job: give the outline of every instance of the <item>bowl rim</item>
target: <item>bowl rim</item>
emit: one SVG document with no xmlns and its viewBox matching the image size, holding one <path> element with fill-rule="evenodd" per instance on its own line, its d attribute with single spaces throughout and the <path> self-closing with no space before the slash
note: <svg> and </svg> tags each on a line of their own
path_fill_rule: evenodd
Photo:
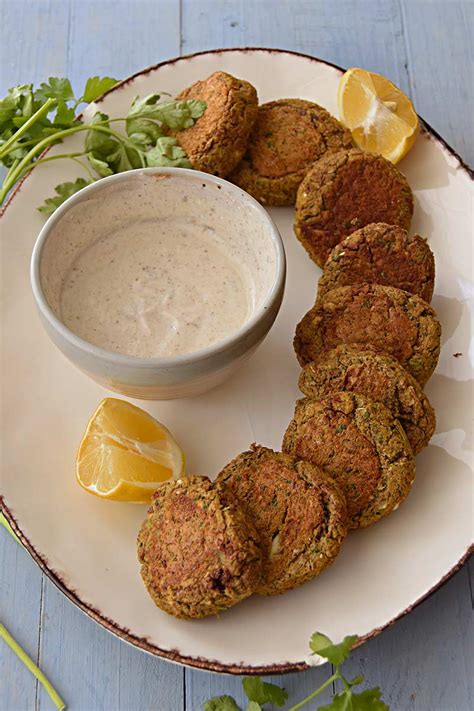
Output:
<svg viewBox="0 0 474 711">
<path fill-rule="evenodd" d="M 246 337 L 263 318 L 284 290 L 286 275 L 286 256 L 281 235 L 273 219 L 264 207 L 254 198 L 239 187 L 220 177 L 193 169 L 168 167 L 134 169 L 102 178 L 83 188 L 63 202 L 48 219 L 40 231 L 33 248 L 30 265 L 30 281 L 35 300 L 40 312 L 51 325 L 69 344 L 95 358 L 119 366 L 138 368 L 147 368 L 185 366 L 211 358 L 227 350 Z M 205 180 L 225 188 L 236 196 L 241 202 L 250 204 L 270 227 L 268 234 L 273 244 L 276 256 L 275 275 L 273 283 L 261 305 L 255 311 L 235 332 L 211 345 L 194 351 L 173 356 L 140 357 L 113 352 L 95 345 L 77 335 L 58 318 L 46 299 L 41 282 L 40 265 L 43 250 L 52 230 L 73 205 L 79 203 L 89 195 L 98 192 L 111 183 L 121 183 L 141 175 L 159 175 L 162 174 L 188 179 Z"/>
</svg>

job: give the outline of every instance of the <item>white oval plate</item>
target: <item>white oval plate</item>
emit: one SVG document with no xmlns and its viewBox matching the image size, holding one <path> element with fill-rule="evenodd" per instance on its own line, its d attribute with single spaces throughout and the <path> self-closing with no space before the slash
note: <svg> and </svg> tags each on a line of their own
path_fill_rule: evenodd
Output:
<svg viewBox="0 0 474 711">
<path fill-rule="evenodd" d="M 450 148 L 428 129 L 424 131 L 401 166 L 417 196 L 412 230 L 427 236 L 436 255 L 437 277 L 433 304 L 444 327 L 441 360 L 426 390 L 437 411 L 438 427 L 431 444 L 417 459 L 417 479 L 410 497 L 396 513 L 367 530 L 351 532 L 336 563 L 318 579 L 288 594 L 271 598 L 254 597 L 217 617 L 200 621 L 179 621 L 156 609 L 141 582 L 135 547 L 136 534 L 145 513 L 145 507 L 103 501 L 83 493 L 74 480 L 74 455 L 89 416 L 107 392 L 76 370 L 52 345 L 37 319 L 29 284 L 29 261 L 33 243 L 44 221 L 36 209 L 59 182 L 77 177 L 77 166 L 69 161 L 45 164 L 25 180 L 11 200 L 2 219 L 3 355 L 1 404 L 3 411 L 2 491 L 6 516 L 36 561 L 73 602 L 113 633 L 153 654 L 201 668 L 238 673 L 285 671 L 304 668 L 310 634 L 319 629 L 335 640 L 350 632 L 368 639 L 412 608 L 463 563 L 471 542 L 470 402 L 472 370 L 469 356 L 472 243 L 470 216 L 472 182 L 468 172 Z M 287 293 L 275 325 L 265 343 L 235 377 L 211 393 L 192 400 L 142 404 L 170 428 L 186 452 L 190 470 L 214 476 L 224 464 L 255 441 L 278 449 L 298 396 L 298 368 L 291 345 L 295 324 L 313 303 L 319 270 L 308 258 L 292 233 L 292 209 L 270 210 L 283 235 L 288 259 Z M 311 57 L 271 50 L 232 50 L 208 52 L 163 63 L 123 82 L 103 99 L 101 108 L 113 116 L 123 115 L 134 96 L 162 90 L 172 94 L 219 69 L 255 83 L 261 102 L 289 96 L 315 100 L 337 115 L 336 96 L 341 70 Z M 84 139 L 76 138 L 53 150 L 74 149 Z"/>
</svg>

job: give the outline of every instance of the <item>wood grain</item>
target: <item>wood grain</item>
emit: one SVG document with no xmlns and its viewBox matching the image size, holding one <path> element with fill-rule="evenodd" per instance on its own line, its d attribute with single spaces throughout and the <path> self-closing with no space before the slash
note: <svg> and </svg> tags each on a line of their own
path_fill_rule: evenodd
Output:
<svg viewBox="0 0 474 711">
<path fill-rule="evenodd" d="M 108 74 L 120 78 L 165 58 L 214 47 L 245 46 L 280 47 L 315 55 L 345 67 L 358 65 L 381 72 L 411 94 L 420 113 L 469 161 L 474 162 L 472 131 L 472 31 L 474 3 L 453 0 L 165 0 L 0 0 L 0 89 L 3 96 L 8 86 L 21 82 L 40 81 L 51 75 L 68 75 L 78 91 L 90 74 Z M 40 572 L 28 555 L 2 530 L 0 534 L 0 619 L 51 678 L 72 709 L 80 711 L 198 711 L 209 696 L 228 693 L 244 704 L 240 679 L 186 669 L 152 658 L 116 639 L 77 610 Z M 464 569 L 411 614 L 354 653 L 347 673 L 365 673 L 369 683 L 381 686 L 392 711 L 467 711 L 473 707 L 471 590 L 469 572 L 474 578 L 474 564 Z M 0 711 L 26 711 L 52 708 L 51 702 L 9 650 L 0 644 Z M 328 676 L 328 666 L 271 680 L 286 686 L 293 703 L 308 694 Z"/>
</svg>

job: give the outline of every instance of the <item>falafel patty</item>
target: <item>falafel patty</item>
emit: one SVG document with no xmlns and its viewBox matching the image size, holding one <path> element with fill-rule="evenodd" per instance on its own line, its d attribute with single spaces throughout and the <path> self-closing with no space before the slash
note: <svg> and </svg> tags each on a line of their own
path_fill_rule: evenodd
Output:
<svg viewBox="0 0 474 711">
<path fill-rule="evenodd" d="M 321 352 L 330 350 L 341 344 L 353 345 L 363 349 L 365 344 L 371 344 L 375 350 L 395 357 L 413 376 L 423 386 L 434 371 L 439 359 L 441 327 L 433 309 L 420 297 L 393 287 L 369 284 L 355 286 L 339 287 L 328 292 L 298 323 L 294 340 L 294 348 L 301 366 L 318 359 Z"/>
<path fill-rule="evenodd" d="M 312 102 L 300 99 L 282 99 L 264 104 L 259 107 L 257 120 L 250 137 L 249 146 L 243 159 L 229 179 L 251 194 L 262 203 L 269 205 L 294 205 L 298 186 L 311 165 L 329 151 L 335 151 L 353 146 L 350 132 L 324 108 Z"/>
<path fill-rule="evenodd" d="M 190 476 L 176 481 L 164 483 L 153 495 L 152 503 L 138 536 L 138 555 L 141 565 L 141 575 L 150 595 L 157 606 L 168 613 L 180 618 L 199 618 L 218 613 L 251 595 L 259 583 L 261 572 L 261 553 L 254 527 L 234 502 L 230 493 L 222 484 L 213 483 L 206 477 Z"/>
<path fill-rule="evenodd" d="M 418 382 L 401 365 L 398 361 L 386 354 L 377 353 L 372 350 L 360 350 L 351 346 L 341 345 L 336 348 L 320 355 L 317 361 L 311 362 L 304 367 L 299 378 L 299 387 L 303 394 L 313 399 L 323 398 L 336 391 L 347 391 L 359 393 L 384 404 L 399 421 L 404 429 L 414 454 L 418 454 L 428 443 L 434 432 L 436 423 L 434 410 Z"/>
<path fill-rule="evenodd" d="M 207 108 L 193 126 L 173 134 L 185 152 L 194 169 L 225 177 L 231 172 L 240 161 L 246 150 L 250 133 L 256 120 L 258 111 L 258 101 L 256 89 L 248 82 L 219 71 L 214 73 L 205 80 L 199 81 L 180 93 L 176 98 L 181 100 L 198 99 L 206 102 Z"/>
<path fill-rule="evenodd" d="M 390 162 L 379 155 L 364 152 L 358 149 L 352 149 L 326 155 L 314 165 L 305 177 L 297 192 L 294 232 L 314 262 L 323 267 L 333 247 L 349 234 L 369 224 L 380 222 L 409 229 L 413 212 L 413 196 L 405 176 Z"/>
<path fill-rule="evenodd" d="M 256 590 L 261 595 L 271 595 L 278 594 L 302 584 L 321 573 L 336 557 L 347 531 L 347 514 L 345 500 L 334 481 L 312 464 L 255 444 L 252 449 L 239 455 L 221 471 L 217 480 L 228 486 L 254 524 L 260 538 L 263 556 L 262 565 L 262 578 Z"/>
<path fill-rule="evenodd" d="M 346 498 L 349 520 L 349 528 L 366 527 L 392 512 L 407 496 L 415 477 L 415 467 L 414 456 L 404 431 L 400 424 L 385 406 L 361 395 L 349 392 L 337 392 L 317 402 L 308 398 L 297 401 L 294 418 L 290 423 L 283 440 L 283 450 L 297 457 L 311 462 L 320 467 L 336 480 Z"/>
<path fill-rule="evenodd" d="M 402 227 L 382 223 L 374 223 L 354 232 L 337 245 L 330 254 L 324 266 L 323 274 L 318 283 L 318 299 L 333 288 L 366 283 L 374 283 L 396 287 L 417 295 L 429 303 L 433 294 L 435 270 L 434 256 L 426 241 L 417 234 L 410 238 Z"/>
</svg>

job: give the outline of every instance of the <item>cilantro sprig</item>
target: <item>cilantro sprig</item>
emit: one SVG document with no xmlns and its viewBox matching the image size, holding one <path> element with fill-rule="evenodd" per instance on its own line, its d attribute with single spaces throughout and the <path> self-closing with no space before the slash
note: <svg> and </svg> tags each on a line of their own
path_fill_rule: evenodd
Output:
<svg viewBox="0 0 474 711">
<path fill-rule="evenodd" d="M 65 199 L 96 179 L 135 168 L 169 166 L 192 168 L 185 153 L 175 138 L 168 135 L 169 130 L 180 130 L 190 127 L 204 112 L 206 103 L 196 100 L 161 99 L 161 94 L 155 93 L 134 99 L 126 116 L 111 118 L 100 110 L 93 111 L 95 100 L 118 82 L 115 78 L 95 76 L 88 79 L 81 95 L 76 98 L 69 79 L 52 77 L 35 89 L 31 83 L 12 87 L 0 102 L 0 163 L 8 169 L 0 189 L 0 206 L 4 201 L 8 193 L 27 173 L 46 162 L 66 158 L 76 161 L 87 174 L 87 179 L 82 178 L 56 186 L 56 196 L 50 198 L 38 209 L 45 214 L 51 214 Z M 64 138 L 79 132 L 86 132 L 83 150 L 46 157 L 40 157 L 49 146 L 63 142 Z M 78 112 L 78 107 L 83 103 L 92 104 L 91 118 L 87 122 Z M 123 123 L 124 132 L 116 131 L 112 124 Z"/>
<path fill-rule="evenodd" d="M 299 711 L 318 696 L 327 688 L 337 682 L 342 685 L 342 689 L 334 694 L 330 704 L 318 707 L 318 711 L 389 711 L 389 707 L 381 700 L 381 692 L 378 687 L 355 693 L 352 689 L 364 682 L 364 677 L 359 675 L 350 680 L 346 679 L 339 668 L 347 660 L 353 647 L 359 639 L 357 635 L 346 636 L 340 644 L 335 644 L 324 634 L 317 632 L 312 635 L 309 644 L 312 655 L 320 656 L 330 662 L 333 666 L 333 674 L 319 687 L 304 699 L 289 708 L 289 711 Z M 287 692 L 279 686 L 265 682 L 258 677 L 245 677 L 242 683 L 244 691 L 249 701 L 244 711 L 263 711 L 264 704 L 271 703 L 279 707 L 283 707 L 288 697 Z M 232 697 L 226 695 L 215 697 L 205 702 L 203 707 L 204 711 L 243 711 Z"/>
</svg>

